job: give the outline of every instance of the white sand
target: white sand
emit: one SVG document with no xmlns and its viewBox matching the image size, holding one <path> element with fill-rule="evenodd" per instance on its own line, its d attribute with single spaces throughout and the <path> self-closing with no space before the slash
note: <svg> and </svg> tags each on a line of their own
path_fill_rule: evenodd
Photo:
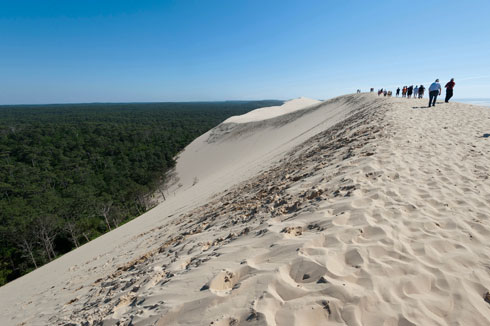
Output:
<svg viewBox="0 0 490 326">
<path fill-rule="evenodd" d="M 341 103 L 320 109 L 319 101 L 305 98 L 300 98 L 289 101 L 278 107 L 270 107 L 258 109 L 243 115 L 230 118 L 217 127 L 198 138 L 187 147 L 179 156 L 176 173 L 178 179 L 174 187 L 169 190 L 171 194 L 194 187 L 199 183 L 199 191 L 211 192 L 218 192 L 249 178 L 255 175 L 261 170 L 269 168 L 272 163 L 282 158 L 284 154 L 310 137 L 342 120 L 352 109 Z"/>
<path fill-rule="evenodd" d="M 282 106 L 276 106 L 260 108 L 239 116 L 234 116 L 227 119 L 222 123 L 243 123 L 266 120 L 297 111 L 313 105 L 319 104 L 320 101 L 303 97 L 301 97 L 296 99 L 285 102 Z"/>
<path fill-rule="evenodd" d="M 0 325 L 102 325 L 155 325 L 490 325 L 490 304 L 483 299 L 490 288 L 490 138 L 481 137 L 490 132 L 490 109 L 457 103 L 437 105 L 434 109 L 421 108 L 427 101 L 377 97 L 370 94 L 345 96 L 278 116 L 224 123 L 195 141 L 180 156 L 176 170 L 179 180 L 168 200 L 146 214 L 0 289 Z"/>
</svg>

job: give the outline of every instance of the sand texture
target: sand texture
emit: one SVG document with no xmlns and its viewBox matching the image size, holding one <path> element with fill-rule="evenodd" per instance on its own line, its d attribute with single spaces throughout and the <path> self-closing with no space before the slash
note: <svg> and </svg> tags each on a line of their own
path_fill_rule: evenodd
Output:
<svg viewBox="0 0 490 326">
<path fill-rule="evenodd" d="M 433 108 L 425 108 L 426 101 L 378 97 L 371 94 L 345 95 L 322 103 L 301 99 L 282 114 L 268 113 L 266 109 L 227 121 L 194 141 L 179 157 L 168 199 L 146 214 L 0 289 L 0 325 L 208 325 L 212 326 L 253 325 L 370 325 L 393 326 L 428 325 L 490 325 L 490 136 L 490 109 L 461 103 L 438 104 Z"/>
</svg>

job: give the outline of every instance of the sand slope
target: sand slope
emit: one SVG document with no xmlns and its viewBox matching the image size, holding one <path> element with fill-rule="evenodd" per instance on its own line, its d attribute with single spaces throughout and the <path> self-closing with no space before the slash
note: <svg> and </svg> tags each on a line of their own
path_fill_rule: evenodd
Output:
<svg viewBox="0 0 490 326">
<path fill-rule="evenodd" d="M 221 125 L 191 145 L 180 157 L 177 174 L 189 171 L 196 175 L 179 175 L 181 185 L 166 202 L 134 221 L 0 289 L 0 325 L 122 325 L 490 325 L 490 297 L 485 300 L 490 287 L 490 173 L 490 138 L 482 137 L 490 132 L 490 109 L 455 103 L 438 105 L 432 109 L 420 108 L 426 101 L 375 97 L 370 94 L 345 96 L 267 119 Z M 231 159 L 213 166 L 210 157 L 225 148 Z M 248 163 L 236 166 L 237 175 L 233 175 L 233 164 L 240 157 Z M 250 149 L 262 150 L 263 154 L 255 156 Z"/>
<path fill-rule="evenodd" d="M 319 101 L 305 98 L 300 98 L 286 102 L 281 106 L 261 108 L 240 116 L 231 117 L 215 128 L 199 137 L 194 141 L 179 155 L 175 175 L 177 179 L 174 186 L 169 191 L 170 193 L 183 191 L 198 184 L 200 188 L 215 192 L 224 190 L 228 187 L 255 175 L 262 169 L 267 168 L 276 160 L 281 158 L 288 151 L 308 138 L 342 120 L 353 109 L 343 103 L 337 103 L 327 106 L 322 106 Z"/>
</svg>

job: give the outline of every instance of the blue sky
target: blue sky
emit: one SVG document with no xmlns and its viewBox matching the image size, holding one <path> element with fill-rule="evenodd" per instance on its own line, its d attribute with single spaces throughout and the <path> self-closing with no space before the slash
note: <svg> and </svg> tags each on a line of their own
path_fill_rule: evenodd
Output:
<svg viewBox="0 0 490 326">
<path fill-rule="evenodd" d="M 216 0 L 186 1 L 73 0 L 53 1 L 0 0 L 0 104 L 90 102 L 177 101 L 290 98 L 304 96 L 322 99 L 353 92 L 358 88 L 393 88 L 407 84 L 428 84 L 438 77 L 443 83 L 453 76 L 456 80 L 455 98 L 490 98 L 490 1 L 362 1 Z"/>
</svg>

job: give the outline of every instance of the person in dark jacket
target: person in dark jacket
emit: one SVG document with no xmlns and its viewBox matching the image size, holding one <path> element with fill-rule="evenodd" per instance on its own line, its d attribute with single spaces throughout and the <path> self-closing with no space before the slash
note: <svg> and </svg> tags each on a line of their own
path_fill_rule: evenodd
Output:
<svg viewBox="0 0 490 326">
<path fill-rule="evenodd" d="M 413 94 L 413 85 L 412 85 L 408 87 L 407 92 L 407 97 L 410 98 L 411 98 L 412 92 Z"/>
<path fill-rule="evenodd" d="M 454 78 L 452 78 L 445 86 L 446 90 L 446 94 L 445 101 L 447 104 L 449 100 L 453 95 L 453 89 L 455 85 Z"/>
<path fill-rule="evenodd" d="M 396 91 L 396 96 L 397 98 L 400 94 L 400 88 L 398 87 Z"/>
<path fill-rule="evenodd" d="M 422 85 L 420 85 L 418 92 L 418 97 L 419 99 L 423 98 L 425 89 L 426 88 Z"/>
</svg>

